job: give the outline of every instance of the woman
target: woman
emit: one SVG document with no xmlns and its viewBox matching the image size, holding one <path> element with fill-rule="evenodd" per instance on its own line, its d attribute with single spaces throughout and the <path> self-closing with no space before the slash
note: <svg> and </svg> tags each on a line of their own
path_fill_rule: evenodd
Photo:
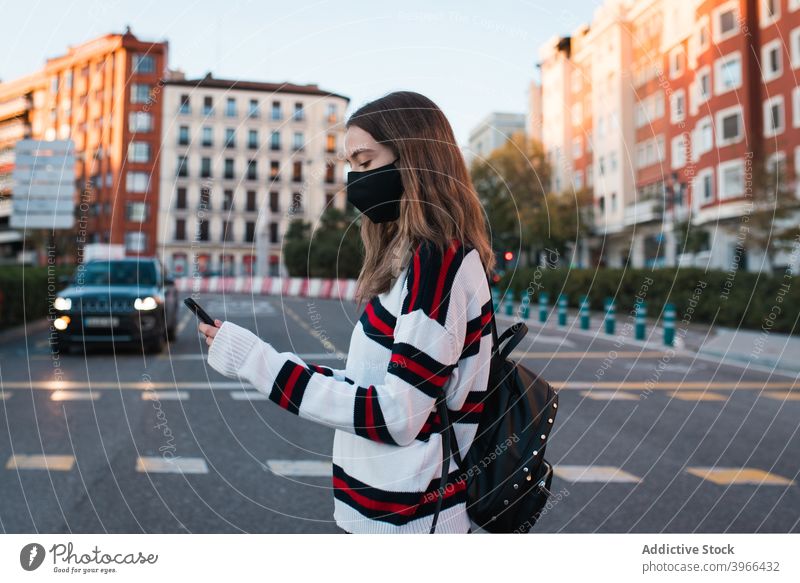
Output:
<svg viewBox="0 0 800 583">
<path fill-rule="evenodd" d="M 496 262 L 487 235 L 483 212 L 448 120 L 432 101 L 416 92 L 394 92 L 361 107 L 346 122 L 347 198 L 363 215 L 360 228 L 366 255 L 357 283 L 356 300 L 365 307 L 352 334 L 345 370 L 306 363 L 293 352 L 279 352 L 246 329 L 227 321 L 198 327 L 207 340 L 209 365 L 225 376 L 247 380 L 278 405 L 303 418 L 335 428 L 333 454 L 334 519 L 346 533 L 429 533 L 435 509 L 442 464 L 442 443 L 435 399 L 445 390 L 449 417 L 462 458 L 467 453 L 476 432 L 482 395 L 488 385 L 492 303 L 487 277 Z M 436 528 L 436 533 L 471 533 L 462 471 L 452 460 Z"/>
</svg>

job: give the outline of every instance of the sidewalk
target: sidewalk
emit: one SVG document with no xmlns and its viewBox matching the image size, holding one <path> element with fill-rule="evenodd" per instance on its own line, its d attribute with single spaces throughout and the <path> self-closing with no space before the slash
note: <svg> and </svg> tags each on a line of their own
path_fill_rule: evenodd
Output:
<svg viewBox="0 0 800 583">
<path fill-rule="evenodd" d="M 800 340 L 797 336 L 761 330 L 738 329 L 694 323 L 686 325 L 677 320 L 674 349 L 682 351 L 772 369 L 779 369 L 784 372 L 800 373 Z M 617 312 L 614 336 L 605 334 L 605 313 L 597 311 L 590 312 L 590 325 L 588 330 L 580 330 L 577 309 L 571 308 L 567 311 L 567 325 L 563 327 L 558 326 L 557 308 L 549 305 L 546 323 L 539 322 L 538 305 L 531 304 L 528 320 L 522 319 L 519 304 L 515 302 L 511 316 L 507 316 L 505 305 L 501 305 L 496 313 L 497 320 L 507 326 L 520 319 L 530 326 L 541 327 L 612 340 L 620 340 L 655 350 L 667 348 L 663 342 L 664 333 L 662 321 L 647 317 L 645 340 L 636 340 L 634 336 L 634 319 L 629 313 Z"/>
</svg>

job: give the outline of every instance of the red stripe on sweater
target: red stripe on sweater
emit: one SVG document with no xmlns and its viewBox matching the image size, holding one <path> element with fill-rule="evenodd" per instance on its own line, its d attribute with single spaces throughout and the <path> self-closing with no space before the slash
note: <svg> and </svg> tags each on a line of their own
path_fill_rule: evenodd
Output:
<svg viewBox="0 0 800 583">
<path fill-rule="evenodd" d="M 371 440 L 381 442 L 382 441 L 379 437 L 375 428 L 374 424 L 373 401 L 374 388 L 372 385 L 367 388 L 366 397 L 366 428 Z"/>
<path fill-rule="evenodd" d="M 405 357 L 405 356 L 397 354 L 393 354 L 389 362 L 394 362 L 401 366 L 410 370 L 418 375 L 440 387 L 447 381 L 448 375 L 435 375 L 429 370 L 418 363 Z"/>
<path fill-rule="evenodd" d="M 439 273 L 436 290 L 434 296 L 431 316 L 432 320 L 437 318 L 440 306 L 440 300 L 442 295 L 445 279 L 449 270 L 449 267 L 453 260 L 458 245 L 457 241 L 448 248 Z"/>
<path fill-rule="evenodd" d="M 465 413 L 473 413 L 482 412 L 484 405 L 483 401 L 478 403 L 466 403 L 458 412 Z"/>
<path fill-rule="evenodd" d="M 393 329 L 384 322 L 375 314 L 374 307 L 371 303 L 366 305 L 366 310 L 370 323 L 377 329 L 387 336 L 391 336 L 393 333 Z"/>
<path fill-rule="evenodd" d="M 373 510 L 386 511 L 403 515 L 413 515 L 418 505 L 408 505 L 396 503 L 378 501 L 370 499 L 359 493 L 353 490 L 340 478 L 334 476 L 333 481 L 333 487 L 345 492 L 354 500 L 362 506 Z"/>
<path fill-rule="evenodd" d="M 302 371 L 302 367 L 297 364 L 293 370 L 286 384 L 282 393 L 280 407 L 287 408 L 290 401 L 291 395 L 293 391 L 297 381 Z"/>
</svg>

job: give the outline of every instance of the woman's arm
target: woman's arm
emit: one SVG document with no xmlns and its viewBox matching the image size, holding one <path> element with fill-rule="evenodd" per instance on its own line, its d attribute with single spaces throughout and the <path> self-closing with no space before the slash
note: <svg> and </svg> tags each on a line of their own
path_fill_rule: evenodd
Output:
<svg viewBox="0 0 800 583">
<path fill-rule="evenodd" d="M 360 386 L 308 364 L 292 352 L 279 352 L 248 330 L 225 321 L 214 337 L 208 356 L 209 364 L 225 376 L 246 380 L 280 406 L 299 416 L 379 442 L 400 445 L 410 444 L 418 435 L 450 375 L 456 367 L 464 346 L 469 282 L 462 266 L 466 263 L 463 247 L 454 247 L 441 254 L 428 244 L 419 248 L 413 256 L 403 292 L 401 311 L 396 320 L 390 361 L 381 384 Z"/>
</svg>

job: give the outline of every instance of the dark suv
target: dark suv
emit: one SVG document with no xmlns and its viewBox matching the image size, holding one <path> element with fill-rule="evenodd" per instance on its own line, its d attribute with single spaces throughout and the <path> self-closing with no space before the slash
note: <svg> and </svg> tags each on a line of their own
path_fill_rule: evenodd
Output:
<svg viewBox="0 0 800 583">
<path fill-rule="evenodd" d="M 72 344 L 121 343 L 143 344 L 148 351 L 159 352 L 163 347 L 165 340 L 174 340 L 177 324 L 177 293 L 173 281 L 166 277 L 157 258 L 132 257 L 123 259 L 101 260 L 92 260 L 80 265 L 72 276 L 66 280 L 67 287 L 58 294 L 53 305 L 56 315 L 54 322 L 59 349 L 66 352 Z"/>
</svg>

